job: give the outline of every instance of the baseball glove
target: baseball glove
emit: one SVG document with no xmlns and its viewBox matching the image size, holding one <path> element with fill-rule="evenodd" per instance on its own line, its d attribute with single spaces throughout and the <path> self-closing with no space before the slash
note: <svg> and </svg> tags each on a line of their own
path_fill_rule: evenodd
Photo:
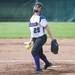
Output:
<svg viewBox="0 0 75 75">
<path fill-rule="evenodd" d="M 51 52 L 54 54 L 58 54 L 59 47 L 58 43 L 56 39 L 53 39 L 51 42 Z"/>
</svg>

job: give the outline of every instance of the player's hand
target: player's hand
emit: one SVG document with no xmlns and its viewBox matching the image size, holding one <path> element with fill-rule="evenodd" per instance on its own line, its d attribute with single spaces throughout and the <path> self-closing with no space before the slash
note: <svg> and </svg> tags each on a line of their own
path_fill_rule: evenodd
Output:
<svg viewBox="0 0 75 75">
<path fill-rule="evenodd" d="M 32 46 L 30 41 L 28 42 L 24 42 L 25 46 L 26 49 L 30 49 Z"/>
<path fill-rule="evenodd" d="M 24 42 L 25 45 L 30 45 L 31 44 L 30 40 L 29 42 Z"/>
</svg>

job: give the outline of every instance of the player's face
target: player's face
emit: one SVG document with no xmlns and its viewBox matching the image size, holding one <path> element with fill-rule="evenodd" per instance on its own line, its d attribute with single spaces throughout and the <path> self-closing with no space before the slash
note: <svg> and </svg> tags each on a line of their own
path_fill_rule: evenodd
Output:
<svg viewBox="0 0 75 75">
<path fill-rule="evenodd" d="M 41 12 L 42 8 L 42 6 L 41 8 L 38 4 L 36 7 L 36 10 L 38 10 L 38 12 Z"/>
</svg>

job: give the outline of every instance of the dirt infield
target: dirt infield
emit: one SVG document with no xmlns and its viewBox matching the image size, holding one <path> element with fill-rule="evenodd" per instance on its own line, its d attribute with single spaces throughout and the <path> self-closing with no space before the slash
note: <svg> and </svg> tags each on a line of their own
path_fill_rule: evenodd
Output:
<svg viewBox="0 0 75 75">
<path fill-rule="evenodd" d="M 34 72 L 35 67 L 33 62 L 34 62 L 31 54 L 31 50 L 28 50 L 25 48 L 24 41 L 26 41 L 29 39 L 0 39 L 0 75 L 35 75 Z M 41 74 L 39 75 L 75 75 L 75 39 L 58 39 L 59 44 L 60 46 L 60 50 L 58 55 L 55 55 L 50 52 L 50 41 L 49 38 L 47 42 L 45 46 L 44 44 L 44 50 L 45 56 L 46 54 L 50 62 L 51 61 L 53 64 L 53 66 L 48 68 L 47 70 L 43 70 Z M 41 60 L 41 64 L 43 64 L 42 66 L 42 68 L 44 64 Z"/>
</svg>

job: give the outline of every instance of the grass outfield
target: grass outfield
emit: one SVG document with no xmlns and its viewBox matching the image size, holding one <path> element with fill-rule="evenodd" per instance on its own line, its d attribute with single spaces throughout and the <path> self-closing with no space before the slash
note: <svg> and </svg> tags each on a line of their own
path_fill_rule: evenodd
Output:
<svg viewBox="0 0 75 75">
<path fill-rule="evenodd" d="M 28 38 L 30 34 L 29 28 L 28 27 L 28 23 L 26 22 L 0 22 L 0 38 Z M 75 38 L 75 23 L 73 22 L 49 22 L 49 25 L 53 35 L 55 36 L 53 37 L 62 38 Z"/>
</svg>

